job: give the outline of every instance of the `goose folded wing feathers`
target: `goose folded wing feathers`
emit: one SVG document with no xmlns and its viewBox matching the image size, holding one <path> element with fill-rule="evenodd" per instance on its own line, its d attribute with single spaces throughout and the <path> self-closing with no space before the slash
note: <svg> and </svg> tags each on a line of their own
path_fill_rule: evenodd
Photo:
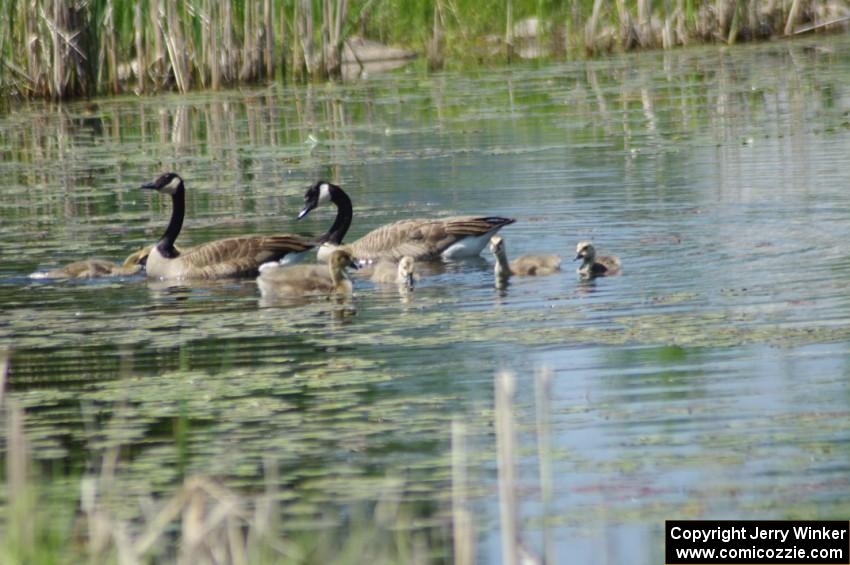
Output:
<svg viewBox="0 0 850 565">
<path fill-rule="evenodd" d="M 185 250 L 178 255 L 181 262 L 191 269 L 202 270 L 204 278 L 212 278 L 243 275 L 256 273 L 259 265 L 265 262 L 274 260 L 287 252 L 303 252 L 311 248 L 312 244 L 302 240 L 286 236 L 242 236 L 218 240 Z"/>
</svg>

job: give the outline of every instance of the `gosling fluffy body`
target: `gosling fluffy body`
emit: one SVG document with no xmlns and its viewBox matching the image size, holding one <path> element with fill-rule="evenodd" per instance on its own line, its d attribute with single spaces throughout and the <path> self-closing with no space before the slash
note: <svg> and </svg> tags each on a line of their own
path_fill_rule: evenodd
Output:
<svg viewBox="0 0 850 565">
<path fill-rule="evenodd" d="M 130 254 L 121 265 L 108 261 L 94 258 L 73 262 L 62 267 L 45 272 L 34 272 L 29 276 L 36 279 L 51 278 L 73 278 L 82 279 L 115 276 L 128 276 L 138 273 L 142 268 L 153 246 L 147 246 Z"/>
<path fill-rule="evenodd" d="M 597 256 L 594 247 L 590 241 L 582 241 L 577 244 L 575 260 L 583 260 L 582 264 L 577 270 L 578 274 L 583 277 L 590 278 L 615 275 L 621 273 L 621 264 L 619 258 L 615 256 Z"/>
<path fill-rule="evenodd" d="M 375 267 L 371 277 L 372 281 L 378 283 L 393 283 L 406 286 L 412 288 L 415 282 L 415 261 L 413 257 L 409 256 L 403 256 L 397 264 L 393 262 L 384 260 L 379 262 Z"/>
<path fill-rule="evenodd" d="M 353 291 L 353 285 L 346 269 L 358 269 L 358 264 L 354 257 L 348 252 L 344 250 L 335 250 L 327 260 L 327 265 L 281 265 L 277 263 L 267 263 L 261 266 L 257 282 L 263 296 L 279 297 L 298 296 L 313 294 L 329 294 L 350 295 Z"/>
<path fill-rule="evenodd" d="M 519 276 L 532 276 L 549 275 L 560 271 L 561 258 L 556 255 L 527 255 L 521 256 L 509 262 L 507 257 L 504 238 L 496 234 L 490 240 L 490 250 L 496 258 L 495 273 L 497 280 L 505 280 L 514 275 Z"/>
</svg>

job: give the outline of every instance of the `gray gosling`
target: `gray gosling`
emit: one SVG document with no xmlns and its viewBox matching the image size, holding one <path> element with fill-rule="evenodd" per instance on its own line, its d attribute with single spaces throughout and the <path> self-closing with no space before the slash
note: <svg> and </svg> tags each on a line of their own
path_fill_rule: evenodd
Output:
<svg viewBox="0 0 850 565">
<path fill-rule="evenodd" d="M 511 275 L 524 276 L 530 276 L 549 275 L 560 271 L 561 258 L 556 255 L 527 255 L 521 256 L 509 262 L 506 254 L 504 238 L 496 234 L 490 240 L 489 248 L 496 258 L 495 273 L 497 281 L 506 281 Z"/>
<path fill-rule="evenodd" d="M 582 277 L 591 278 L 602 276 L 618 275 L 621 271 L 621 264 L 619 258 L 615 256 L 597 256 L 594 247 L 590 241 L 583 241 L 578 243 L 576 249 L 577 253 L 574 260 L 582 259 L 583 262 L 577 271 Z"/>
<path fill-rule="evenodd" d="M 174 173 L 165 173 L 152 182 L 144 184 L 141 188 L 155 190 L 160 193 L 170 195 L 172 200 L 172 214 L 166 230 L 149 254 L 146 265 L 147 276 L 163 279 L 208 279 L 247 276 L 256 276 L 260 265 L 267 262 L 296 260 L 305 252 L 313 248 L 315 244 L 297 235 L 287 234 L 240 236 L 217 240 L 182 250 L 175 247 L 175 241 L 181 230 L 185 212 L 185 186 L 182 178 Z"/>
<path fill-rule="evenodd" d="M 281 265 L 276 262 L 270 262 L 260 266 L 260 274 L 257 280 L 258 285 L 263 296 L 281 297 L 290 296 L 299 296 L 307 294 L 328 294 L 349 295 L 353 293 L 353 284 L 347 272 L 348 268 L 355 269 L 359 268 L 357 261 L 350 253 L 344 250 L 335 250 L 327 260 L 327 265 Z"/>
<path fill-rule="evenodd" d="M 62 267 L 45 272 L 37 272 L 30 274 L 30 278 L 38 279 L 51 278 L 61 278 L 65 279 L 72 278 L 82 279 L 115 276 L 128 276 L 138 273 L 146 261 L 149 253 L 153 246 L 151 245 L 138 250 L 129 255 L 121 265 L 108 261 L 94 258 L 73 262 Z"/>
<path fill-rule="evenodd" d="M 403 256 L 397 264 L 390 261 L 381 261 L 375 267 L 371 279 L 374 283 L 394 283 L 412 288 L 415 282 L 415 261 L 413 257 L 409 256 Z"/>
</svg>

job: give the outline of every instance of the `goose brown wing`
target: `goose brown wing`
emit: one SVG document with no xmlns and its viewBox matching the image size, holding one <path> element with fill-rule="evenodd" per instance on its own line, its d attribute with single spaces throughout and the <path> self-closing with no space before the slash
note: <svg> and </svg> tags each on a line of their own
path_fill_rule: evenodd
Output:
<svg viewBox="0 0 850 565">
<path fill-rule="evenodd" d="M 446 233 L 457 236 L 479 236 L 515 222 L 515 220 L 510 218 L 498 217 L 459 216 L 447 218 L 441 220 L 445 225 Z"/>
<path fill-rule="evenodd" d="M 256 273 L 260 265 L 266 262 L 280 260 L 288 254 L 306 251 L 314 247 L 313 243 L 295 235 L 274 235 L 270 236 L 245 236 L 222 239 L 187 249 L 178 255 L 179 260 L 189 269 L 207 278 L 250 275 Z"/>
<path fill-rule="evenodd" d="M 378 257 L 396 261 L 408 254 L 417 260 L 437 258 L 443 251 L 462 237 L 483 235 L 491 231 L 514 222 L 512 219 L 495 217 L 459 216 L 439 219 L 418 219 L 402 220 L 377 228 L 351 245 L 355 255 L 360 259 L 372 259 Z"/>
</svg>

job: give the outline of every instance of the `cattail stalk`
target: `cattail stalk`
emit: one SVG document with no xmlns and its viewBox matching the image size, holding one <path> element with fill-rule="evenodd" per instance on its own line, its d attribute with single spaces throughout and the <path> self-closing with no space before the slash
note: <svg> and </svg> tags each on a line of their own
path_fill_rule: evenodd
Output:
<svg viewBox="0 0 850 565">
<path fill-rule="evenodd" d="M 513 413 L 513 401 L 515 382 L 513 374 L 506 372 L 499 372 L 495 379 L 495 424 L 498 456 L 499 498 L 501 529 L 502 562 L 506 565 L 517 565 L 519 556 L 518 547 L 518 507 L 516 495 L 515 456 L 515 425 Z"/>
</svg>

